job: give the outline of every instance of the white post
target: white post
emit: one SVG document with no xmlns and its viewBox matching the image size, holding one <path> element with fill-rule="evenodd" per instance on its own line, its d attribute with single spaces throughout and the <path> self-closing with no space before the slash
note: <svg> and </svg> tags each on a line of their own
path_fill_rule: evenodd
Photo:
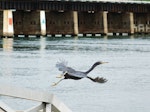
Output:
<svg viewBox="0 0 150 112">
<path fill-rule="evenodd" d="M 46 112 L 52 112 L 52 105 L 50 104 L 46 104 Z"/>
<path fill-rule="evenodd" d="M 134 17 L 133 12 L 131 12 L 129 13 L 130 23 L 130 33 L 133 34 L 134 34 Z"/>
<path fill-rule="evenodd" d="M 106 34 L 107 36 L 108 32 L 108 28 L 107 15 L 108 12 L 105 11 L 101 13 L 103 13 L 103 22 L 104 34 Z"/>
<path fill-rule="evenodd" d="M 13 21 L 13 17 L 12 10 L 4 10 L 3 13 L 3 36 L 13 36 L 14 34 Z"/>
<path fill-rule="evenodd" d="M 79 31 L 78 30 L 78 12 L 77 11 L 73 11 L 73 17 L 74 29 L 74 35 L 78 35 Z"/>
<path fill-rule="evenodd" d="M 40 19 L 41 31 L 41 35 L 46 35 L 46 22 L 45 11 L 42 11 L 41 9 L 40 14 Z"/>
</svg>

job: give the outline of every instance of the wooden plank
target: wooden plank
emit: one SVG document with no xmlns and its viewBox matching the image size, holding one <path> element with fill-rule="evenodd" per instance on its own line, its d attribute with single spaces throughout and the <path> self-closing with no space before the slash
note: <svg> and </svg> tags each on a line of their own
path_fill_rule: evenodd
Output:
<svg viewBox="0 0 150 112">
<path fill-rule="evenodd" d="M 47 107 L 44 105 L 46 104 L 42 103 L 38 105 L 24 111 L 25 112 L 37 112 Z"/>
<path fill-rule="evenodd" d="M 0 107 L 1 109 L 0 109 L 0 112 L 15 112 L 16 111 L 9 107 L 8 105 L 1 101 L 0 101 Z M 2 109 L 4 109 L 2 110 Z M 4 111 L 3 111 L 4 110 Z"/>
<path fill-rule="evenodd" d="M 53 105 L 51 105 L 52 111 L 53 112 L 61 112 Z"/>
<path fill-rule="evenodd" d="M 59 101 L 57 97 L 55 96 L 53 96 L 52 103 L 60 112 L 73 112 L 68 108 L 67 108 L 65 104 L 63 102 Z"/>
<path fill-rule="evenodd" d="M 22 88 L 17 87 L 13 86 L 0 84 L 0 94 L 5 96 L 9 96 L 19 98 L 30 100 L 42 102 L 49 103 L 51 103 L 53 95 L 53 94 L 42 92 L 38 91 L 34 91 L 30 89 Z"/>
<path fill-rule="evenodd" d="M 0 108 L 0 112 L 7 112 L 5 111 L 4 110 Z"/>
</svg>

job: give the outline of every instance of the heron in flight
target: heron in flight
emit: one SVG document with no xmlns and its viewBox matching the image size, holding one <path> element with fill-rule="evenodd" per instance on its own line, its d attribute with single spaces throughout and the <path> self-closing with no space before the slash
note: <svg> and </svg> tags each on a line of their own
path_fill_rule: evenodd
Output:
<svg viewBox="0 0 150 112">
<path fill-rule="evenodd" d="M 76 71 L 76 70 L 70 67 L 68 67 L 66 62 L 58 62 L 56 65 L 56 66 L 58 69 L 58 70 L 63 72 L 64 73 L 57 77 L 58 78 L 62 78 L 57 82 L 52 85 L 53 86 L 54 86 L 61 82 L 61 81 L 65 79 L 69 79 L 78 80 L 83 78 L 87 78 L 94 82 L 101 83 L 105 83 L 107 80 L 106 79 L 102 77 L 99 77 L 93 78 L 86 75 L 88 74 L 97 66 L 101 64 L 107 63 L 109 62 L 103 62 L 99 61 L 97 62 L 96 62 L 92 65 L 90 69 L 85 72 L 80 71 Z"/>
</svg>

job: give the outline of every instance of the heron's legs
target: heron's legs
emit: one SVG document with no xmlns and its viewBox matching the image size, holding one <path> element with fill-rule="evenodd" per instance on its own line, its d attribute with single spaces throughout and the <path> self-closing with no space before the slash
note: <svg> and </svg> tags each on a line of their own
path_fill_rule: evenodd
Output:
<svg viewBox="0 0 150 112">
<path fill-rule="evenodd" d="M 55 78 L 60 78 L 64 77 L 64 75 L 68 72 L 63 72 L 65 73 L 61 74 Z"/>
<path fill-rule="evenodd" d="M 65 77 L 63 76 L 68 72 L 65 72 L 59 76 L 55 77 L 58 78 L 63 78 L 61 79 L 57 82 L 51 85 L 54 86 L 55 86 L 63 80 L 64 80 Z"/>
<path fill-rule="evenodd" d="M 55 86 L 63 80 L 65 80 L 63 79 L 65 78 L 61 79 L 57 82 L 51 85 L 54 86 Z"/>
<path fill-rule="evenodd" d="M 56 78 L 60 78 L 64 77 L 64 74 L 59 74 L 61 75 L 56 76 Z"/>
</svg>

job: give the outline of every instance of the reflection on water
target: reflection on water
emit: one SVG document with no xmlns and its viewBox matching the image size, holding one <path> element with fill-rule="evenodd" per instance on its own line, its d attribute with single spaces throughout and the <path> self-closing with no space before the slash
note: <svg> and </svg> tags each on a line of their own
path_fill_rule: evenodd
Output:
<svg viewBox="0 0 150 112">
<path fill-rule="evenodd" d="M 150 102 L 149 98 L 150 92 L 150 58 L 150 37 L 118 37 L 117 38 L 113 37 L 97 38 L 90 37 L 86 38 L 82 38 L 78 37 L 74 38 L 54 38 L 50 37 L 42 38 L 13 38 L 15 39 L 8 38 L 4 39 L 0 39 L 0 83 L 5 83 L 13 85 L 35 89 L 36 90 L 45 91 L 56 94 L 61 100 L 75 112 L 131 112 L 149 112 L 150 108 L 149 106 Z M 83 79 L 78 81 L 70 80 L 66 80 L 62 82 L 56 87 L 51 87 L 52 82 L 57 82 L 56 75 L 61 73 L 56 69 L 55 65 L 59 59 L 63 59 L 69 62 L 67 64 L 77 70 L 86 71 L 96 61 L 106 61 L 110 63 L 99 66 L 92 71 L 89 75 L 93 77 L 99 76 L 104 77 L 109 81 L 104 84 L 97 84 L 87 79 Z M 31 107 L 32 103 L 28 103 L 28 104 L 24 101 L 16 99 L 15 100 L 8 98 L 2 98 L 5 102 L 11 105 L 11 107 L 15 108 L 18 110 Z M 15 102 L 20 106 L 16 107 Z"/>
<path fill-rule="evenodd" d="M 46 46 L 46 38 L 41 37 L 40 40 L 40 49 L 41 51 L 45 50 Z"/>
<path fill-rule="evenodd" d="M 13 38 L 3 38 L 3 50 L 6 51 L 12 51 L 13 49 Z"/>
<path fill-rule="evenodd" d="M 1 60 L 4 60 L 1 62 L 1 66 L 3 66 L 3 69 L 1 68 L 2 73 L 4 73 L 6 77 L 7 76 L 11 76 L 12 75 L 13 67 L 12 69 L 12 64 L 11 55 L 13 51 L 13 38 L 3 38 L 2 41 L 2 46 L 4 53 L 4 57 L 5 58 L 1 57 Z M 0 76 L 2 75 L 1 73 Z"/>
</svg>

